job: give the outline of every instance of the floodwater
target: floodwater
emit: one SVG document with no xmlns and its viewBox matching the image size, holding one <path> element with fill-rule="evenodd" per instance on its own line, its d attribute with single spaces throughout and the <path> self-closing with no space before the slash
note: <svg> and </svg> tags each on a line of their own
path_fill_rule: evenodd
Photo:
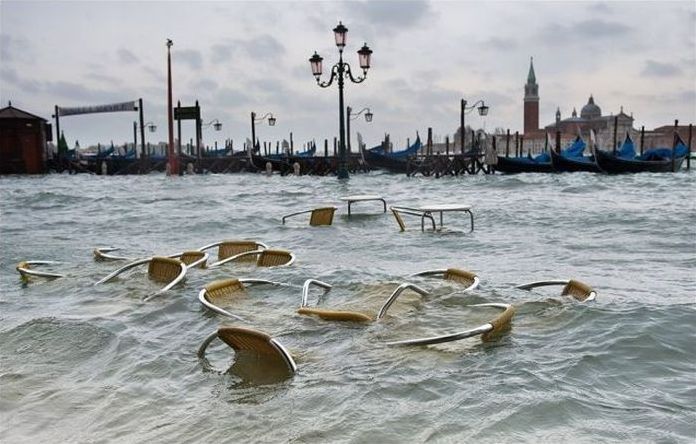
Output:
<svg viewBox="0 0 696 444">
<path fill-rule="evenodd" d="M 114 177 L 56 175 L 0 178 L 0 440 L 4 442 L 380 442 L 693 442 L 696 432 L 696 209 L 696 173 L 612 176 L 581 174 L 414 178 L 377 173 L 352 177 L 346 184 L 329 177 L 270 177 L 251 174 L 168 177 L 161 175 Z M 215 341 L 208 351 L 212 372 L 198 361 L 196 349 L 225 319 L 202 308 L 196 294 L 208 282 L 229 277 L 260 277 L 293 284 L 285 287 L 254 286 L 228 309 L 250 320 L 246 325 L 274 335 L 293 354 L 299 369 L 291 378 L 264 378 L 263 374 L 226 371 L 235 363 L 234 351 Z M 255 239 L 298 255 L 292 267 L 262 269 L 234 263 L 208 270 L 190 269 L 186 282 L 163 295 L 144 301 L 158 287 L 138 271 L 97 287 L 93 284 L 123 263 L 93 261 L 94 246 L 118 246 L 122 255 L 140 257 L 192 249 L 223 239 Z M 340 195 L 380 193 L 392 204 L 471 203 L 477 228 L 469 234 L 467 218 L 448 213 L 443 233 L 421 233 L 418 218 L 407 218 L 410 230 L 399 232 L 395 219 L 375 202 L 355 204 L 350 220 Z M 337 324 L 297 314 L 303 281 L 312 277 L 334 285 L 326 295 L 313 289 L 311 302 L 325 308 L 346 308 L 374 314 L 399 282 L 412 282 L 432 292 L 428 297 L 405 292 L 379 324 Z M 435 346 L 385 347 L 384 342 L 458 331 L 478 326 L 498 314 L 493 308 L 469 308 L 470 304 L 506 301 L 518 308 L 510 331 L 496 341 L 483 343 L 478 337 Z M 528 292 L 514 289 L 513 285 L 536 280 L 577 278 L 596 288 L 597 302 L 583 305 L 559 296 L 559 287 Z M 456 284 L 408 275 L 422 270 L 455 266 L 479 273 L 481 288 L 467 294 Z M 67 274 L 63 279 L 21 282 L 14 266 L 21 260 L 61 260 L 51 269 Z M 279 223 L 284 214 L 327 204 L 340 207 L 332 227 L 309 227 L 302 217 Z"/>
</svg>

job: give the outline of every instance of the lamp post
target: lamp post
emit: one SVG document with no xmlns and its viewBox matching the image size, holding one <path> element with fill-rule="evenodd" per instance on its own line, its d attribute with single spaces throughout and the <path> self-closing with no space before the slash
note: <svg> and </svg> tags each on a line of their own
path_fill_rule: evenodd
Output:
<svg viewBox="0 0 696 444">
<path fill-rule="evenodd" d="M 202 131 L 209 128 L 212 125 L 215 131 L 220 131 L 222 127 L 222 124 L 218 119 L 214 119 L 206 123 L 202 123 L 202 120 L 197 120 L 199 127 L 197 132 L 200 139 L 199 142 L 199 147 L 203 145 L 202 138 Z M 197 155 L 200 159 L 200 148 Z M 202 148 L 205 149 L 205 147 Z"/>
<path fill-rule="evenodd" d="M 143 124 L 144 125 L 140 125 L 135 121 L 133 122 L 134 136 L 134 140 L 135 144 L 134 147 L 137 147 L 137 131 L 140 130 L 141 136 L 141 145 L 142 143 L 141 157 L 145 157 L 146 153 L 145 154 L 146 148 L 144 136 L 144 129 L 146 128 L 152 133 L 156 131 L 157 126 L 151 121 Z"/>
<path fill-rule="evenodd" d="M 460 114 L 461 126 L 461 152 L 464 152 L 466 130 L 465 132 L 465 114 L 477 109 L 480 116 L 485 116 L 488 114 L 489 108 L 484 102 L 483 100 L 476 101 L 473 105 L 467 106 L 467 102 L 464 98 L 461 101 L 461 110 Z"/>
<path fill-rule="evenodd" d="M 368 107 L 364 108 L 356 113 L 352 113 L 352 109 L 349 105 L 346 109 L 347 118 L 346 122 L 347 142 L 348 151 L 351 152 L 351 144 L 350 121 L 354 120 L 364 113 L 364 117 L 366 122 L 371 123 L 373 116 L 373 114 Z"/>
<path fill-rule="evenodd" d="M 276 119 L 270 111 L 259 118 L 256 117 L 256 113 L 252 111 L 251 114 L 251 124 L 252 142 L 252 146 L 249 151 L 249 157 L 251 157 L 253 151 L 255 151 L 256 142 L 255 125 L 256 123 L 260 123 L 267 119 L 269 126 L 274 126 L 276 122 Z"/>
<path fill-rule="evenodd" d="M 461 107 L 460 120 L 461 128 L 460 133 L 461 149 L 461 153 L 464 154 L 465 138 L 465 114 L 470 112 L 475 109 L 478 109 L 479 115 L 482 116 L 486 116 L 488 113 L 489 107 L 485 105 L 484 100 L 479 100 L 472 105 L 467 107 L 467 102 L 464 98 L 461 101 Z M 476 106 L 480 104 L 480 106 Z"/>
<path fill-rule="evenodd" d="M 178 159 L 174 151 L 174 127 L 173 118 L 172 95 L 171 55 L 171 48 L 173 45 L 172 39 L 167 39 L 166 43 L 167 49 L 167 61 L 168 83 L 168 107 L 167 111 L 168 117 L 168 161 L 169 169 L 168 173 L 171 175 L 178 175 L 179 168 L 178 167 Z"/>
<path fill-rule="evenodd" d="M 339 149 L 339 158 L 337 175 L 339 179 L 346 179 L 349 177 L 346 165 L 346 151 L 344 105 L 344 97 L 343 93 L 344 79 L 348 78 L 354 83 L 362 83 L 366 78 L 367 70 L 369 69 L 372 51 L 365 43 L 361 49 L 357 51 L 359 58 L 359 64 L 363 71 L 363 76 L 355 78 L 352 74 L 351 69 L 349 64 L 343 61 L 342 54 L 346 44 L 346 35 L 348 30 L 340 21 L 336 28 L 333 29 L 336 45 L 339 51 L 339 61 L 331 68 L 331 76 L 328 82 L 321 82 L 320 78 L 322 73 L 322 63 L 323 59 L 316 51 L 309 61 L 311 66 L 312 72 L 316 79 L 318 85 L 323 88 L 328 88 L 337 78 L 339 91 L 339 134 L 340 138 Z"/>
</svg>

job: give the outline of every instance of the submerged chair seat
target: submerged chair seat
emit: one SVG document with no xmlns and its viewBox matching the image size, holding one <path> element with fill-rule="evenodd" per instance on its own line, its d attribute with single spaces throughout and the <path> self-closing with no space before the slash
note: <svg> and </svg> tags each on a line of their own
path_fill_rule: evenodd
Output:
<svg viewBox="0 0 696 444">
<path fill-rule="evenodd" d="M 193 267 L 206 268 L 206 263 L 210 255 L 201 251 L 193 250 L 195 251 L 186 251 L 172 255 L 168 256 L 169 258 L 173 258 L 181 260 L 188 268 L 195 268 Z"/>
<path fill-rule="evenodd" d="M 467 286 L 463 291 L 469 291 L 478 287 L 480 280 L 476 274 L 465 270 L 453 268 L 445 269 L 428 270 L 414 274 L 413 276 L 435 276 L 442 275 L 444 279 L 463 284 Z"/>
<path fill-rule="evenodd" d="M 471 305 L 469 307 L 493 307 L 502 309 L 504 312 L 492 320 L 478 327 L 467 330 L 437 336 L 418 338 L 389 342 L 385 345 L 394 346 L 405 346 L 428 345 L 455 341 L 475 336 L 480 335 L 483 341 L 488 341 L 494 339 L 498 336 L 511 328 L 511 320 L 515 313 L 515 309 L 512 305 L 499 303 L 488 303 Z"/>
<path fill-rule="evenodd" d="M 22 280 L 27 281 L 31 277 L 41 277 L 50 279 L 54 279 L 64 277 L 64 275 L 56 273 L 37 270 L 33 269 L 34 266 L 39 265 L 51 265 L 60 264 L 60 262 L 54 261 L 32 260 L 34 261 L 23 261 L 17 264 L 16 269 L 19 273 Z"/>
<path fill-rule="evenodd" d="M 260 250 L 269 248 L 268 246 L 261 242 L 246 240 L 225 240 L 206 245 L 198 249 L 198 251 L 204 251 L 216 247 L 218 248 L 217 256 L 217 260 L 221 261 L 244 252 Z M 254 261 L 253 257 L 244 257 L 238 260 L 241 261 Z"/>
<path fill-rule="evenodd" d="M 311 210 L 307 210 L 289 214 L 282 217 L 282 222 L 284 225 L 287 218 L 307 213 L 311 213 L 309 224 L 311 226 L 332 225 L 334 214 L 337 208 L 337 207 L 332 206 L 330 207 L 326 207 L 316 208 Z"/>
<path fill-rule="evenodd" d="M 188 268 L 186 264 L 178 259 L 167 257 L 154 257 L 137 260 L 126 265 L 113 272 L 104 278 L 98 281 L 95 285 L 101 284 L 107 282 L 126 271 L 140 265 L 148 264 L 148 276 L 150 279 L 160 283 L 166 283 L 166 285 L 155 294 L 159 294 L 168 290 L 183 280 Z"/>
<path fill-rule="evenodd" d="M 256 255 L 256 266 L 261 267 L 288 266 L 292 265 L 295 260 L 295 255 L 289 251 L 276 249 L 261 249 L 263 250 L 248 251 L 232 256 L 209 265 L 208 268 L 213 268 L 229 262 L 240 260 L 248 257 L 253 259 Z"/>
<path fill-rule="evenodd" d="M 260 279 L 223 279 L 207 284 L 199 293 L 198 299 L 201 304 L 213 312 L 235 319 L 242 321 L 247 321 L 238 315 L 233 314 L 217 305 L 221 302 L 230 301 L 236 297 L 244 293 L 246 289 L 245 284 L 257 284 L 286 285 L 281 283 Z"/>
<path fill-rule="evenodd" d="M 371 316 L 367 314 L 360 312 L 345 310 L 330 310 L 313 307 L 309 307 L 308 299 L 309 287 L 314 284 L 327 289 L 332 287 L 328 284 L 312 279 L 307 279 L 304 284 L 301 305 L 297 312 L 299 314 L 316 316 L 322 319 L 327 320 L 343 322 L 369 322 L 378 321 L 385 316 L 389 308 L 404 290 L 410 289 L 421 295 L 429 295 L 430 293 L 414 284 L 404 283 L 398 286 L 392 293 L 380 309 L 376 316 Z"/>
<path fill-rule="evenodd" d="M 207 337 L 200 346 L 197 353 L 199 359 L 204 360 L 207 367 L 207 361 L 205 357 L 206 350 L 210 344 L 214 339 L 218 338 L 237 352 L 248 352 L 252 353 L 267 366 L 275 367 L 285 371 L 292 375 L 296 372 L 297 366 L 294 360 L 288 351 L 278 340 L 263 332 L 249 328 L 226 326 L 220 326 L 217 331 Z"/>
<path fill-rule="evenodd" d="M 539 281 L 516 286 L 516 288 L 526 290 L 546 286 L 554 286 L 563 285 L 564 287 L 561 293 L 561 297 L 568 295 L 581 302 L 588 302 L 596 300 L 596 292 L 588 285 L 582 282 L 571 279 L 569 280 L 557 280 Z"/>
</svg>

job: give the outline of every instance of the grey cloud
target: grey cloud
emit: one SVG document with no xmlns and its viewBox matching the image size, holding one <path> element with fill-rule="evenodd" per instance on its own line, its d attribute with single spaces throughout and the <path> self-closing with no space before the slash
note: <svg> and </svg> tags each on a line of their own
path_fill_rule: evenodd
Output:
<svg viewBox="0 0 696 444">
<path fill-rule="evenodd" d="M 633 28 L 618 22 L 612 22 L 599 19 L 591 19 L 589 20 L 585 20 L 577 23 L 571 27 L 571 32 L 577 33 L 580 36 L 588 37 L 589 36 L 596 38 L 617 36 L 625 34 Z"/>
<path fill-rule="evenodd" d="M 215 95 L 214 99 L 214 103 L 222 107 L 234 107 L 250 103 L 249 97 L 245 94 L 236 90 L 229 88 L 220 88 Z"/>
<path fill-rule="evenodd" d="M 0 59 L 3 63 L 20 61 L 33 64 L 35 58 L 32 46 L 26 38 L 12 36 L 7 34 L 0 34 Z"/>
<path fill-rule="evenodd" d="M 373 1 L 349 2 L 348 7 L 355 10 L 367 23 L 375 26 L 386 27 L 385 31 L 400 29 L 407 29 L 417 24 L 426 19 L 431 12 L 430 5 L 427 1 L 422 1 Z"/>
<path fill-rule="evenodd" d="M 647 60 L 644 68 L 640 74 L 653 77 L 670 77 L 679 75 L 683 72 L 680 67 L 676 65 L 668 63 L 662 63 L 655 61 L 651 60 Z"/>
<path fill-rule="evenodd" d="M 199 51 L 190 49 L 182 49 L 184 50 L 179 50 L 172 54 L 172 58 L 175 58 L 184 63 L 194 70 L 201 70 L 203 62 L 201 54 Z"/>
<path fill-rule="evenodd" d="M 115 84 L 117 85 L 122 83 L 121 79 L 117 78 L 117 77 L 104 74 L 95 72 L 91 72 L 86 75 L 86 79 L 87 78 L 110 84 Z"/>
<path fill-rule="evenodd" d="M 123 48 L 120 48 L 117 52 L 119 62 L 121 63 L 128 64 L 134 64 L 139 62 L 139 61 L 138 57 L 133 54 L 132 52 L 127 49 Z"/>
<path fill-rule="evenodd" d="M 24 77 L 20 77 L 14 69 L 10 68 L 3 68 L 0 72 L 0 79 L 7 83 L 15 85 L 21 89 L 23 93 L 36 93 L 41 91 L 41 85 L 38 81 Z"/>
<path fill-rule="evenodd" d="M 555 23 L 550 24 L 541 29 L 537 36 L 538 40 L 548 45 L 555 46 L 562 46 L 574 43 L 586 46 L 589 43 L 607 38 L 613 38 L 628 34 L 634 29 L 622 23 L 602 20 L 603 19 L 591 19 L 577 22 L 567 25 L 562 25 Z"/>
<path fill-rule="evenodd" d="M 214 44 L 211 48 L 212 53 L 211 60 L 215 63 L 219 63 L 234 62 L 234 57 L 243 55 L 247 60 L 273 60 L 285 54 L 286 50 L 284 46 L 276 39 L 269 35 L 265 34 L 249 39 L 238 39 L 230 42 Z"/>
<path fill-rule="evenodd" d="M 481 46 L 488 49 L 504 51 L 509 51 L 514 50 L 518 48 L 518 44 L 514 39 L 510 38 L 506 38 L 494 36 L 483 42 L 482 42 Z"/>
<path fill-rule="evenodd" d="M 47 82 L 44 87 L 45 92 L 69 99 L 78 103 L 85 103 L 96 104 L 107 103 L 132 99 L 137 95 L 131 90 L 124 90 L 121 88 L 117 91 L 102 89 L 93 89 L 77 83 L 61 81 L 55 82 Z"/>
<path fill-rule="evenodd" d="M 202 78 L 191 83 L 191 88 L 195 90 L 199 90 L 212 91 L 216 90 L 218 87 L 218 83 L 212 79 L 206 78 Z"/>
</svg>

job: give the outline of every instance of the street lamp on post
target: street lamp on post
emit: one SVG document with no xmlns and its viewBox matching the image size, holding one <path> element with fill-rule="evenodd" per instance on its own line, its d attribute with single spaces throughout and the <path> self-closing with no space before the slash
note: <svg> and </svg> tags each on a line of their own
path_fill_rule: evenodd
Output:
<svg viewBox="0 0 696 444">
<path fill-rule="evenodd" d="M 339 51 L 339 61 L 332 67 L 330 80 L 326 82 L 322 82 L 320 78 L 322 74 L 322 64 L 323 58 L 316 52 L 309 60 L 313 75 L 316 79 L 318 85 L 323 88 L 327 88 L 336 80 L 338 81 L 339 95 L 339 134 L 340 138 L 339 149 L 339 158 L 337 175 L 339 179 L 346 179 L 349 177 L 346 165 L 345 110 L 343 90 L 344 84 L 344 79 L 347 78 L 354 83 L 362 83 L 366 78 L 367 72 L 370 67 L 370 62 L 372 51 L 365 43 L 357 52 L 359 57 L 359 64 L 363 71 L 363 76 L 355 78 L 352 74 L 351 69 L 349 64 L 343 61 L 342 53 L 346 45 L 346 36 L 348 30 L 340 21 L 336 28 L 333 29 L 336 45 Z"/>
<path fill-rule="evenodd" d="M 346 122 L 347 142 L 348 149 L 350 152 L 351 145 L 350 121 L 358 118 L 364 114 L 365 121 L 369 123 L 373 120 L 373 114 L 368 107 L 362 109 L 356 113 L 352 113 L 352 109 L 349 105 L 346 109 L 347 118 Z"/>
<path fill-rule="evenodd" d="M 267 119 L 269 126 L 274 126 L 276 122 L 276 119 L 271 112 L 265 113 L 262 117 L 256 118 L 257 114 L 252 111 L 251 114 L 251 122 L 252 142 L 252 146 L 249 151 L 249 156 L 251 156 L 252 152 L 255 151 L 256 140 L 255 129 L 255 124 L 260 123 Z"/>
<path fill-rule="evenodd" d="M 167 49 L 167 61 L 168 83 L 168 107 L 167 111 L 168 117 L 168 156 L 169 174 L 174 175 L 178 175 L 179 168 L 178 167 L 178 159 L 174 150 L 174 128 L 173 117 L 172 94 L 171 56 L 171 48 L 173 45 L 172 39 L 167 39 L 166 43 Z"/>
<path fill-rule="evenodd" d="M 477 109 L 480 116 L 486 116 L 488 113 L 490 107 L 486 106 L 483 100 L 479 100 L 472 105 L 467 107 L 467 101 L 462 98 L 461 103 L 460 123 L 461 127 L 460 131 L 461 151 L 462 155 L 464 153 L 465 139 L 465 114 L 470 112 L 475 109 Z"/>
</svg>

